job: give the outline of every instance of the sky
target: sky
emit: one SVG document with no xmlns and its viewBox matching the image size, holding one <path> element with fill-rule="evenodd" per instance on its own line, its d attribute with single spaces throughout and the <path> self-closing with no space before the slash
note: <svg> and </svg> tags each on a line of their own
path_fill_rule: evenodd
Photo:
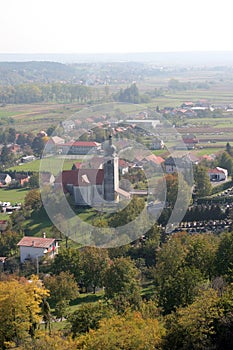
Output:
<svg viewBox="0 0 233 350">
<path fill-rule="evenodd" d="M 0 0 L 0 53 L 117 53 L 142 52 L 203 51 L 216 50 L 233 51 L 233 23 L 232 16 L 233 4 L 231 0 L 139 0 L 14 0 Z"/>
</svg>

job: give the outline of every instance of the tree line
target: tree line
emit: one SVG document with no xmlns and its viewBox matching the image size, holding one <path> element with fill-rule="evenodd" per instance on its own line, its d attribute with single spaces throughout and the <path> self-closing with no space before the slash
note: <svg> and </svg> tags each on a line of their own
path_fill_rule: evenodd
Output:
<svg viewBox="0 0 233 350">
<path fill-rule="evenodd" d="M 61 83 L 41 84 L 25 83 L 25 84 L 5 86 L 0 86 L 0 103 L 5 104 L 21 104 L 48 102 L 74 102 L 85 103 L 90 100 L 92 100 L 93 94 L 93 89 L 89 87 L 81 85 L 75 84 Z"/>
</svg>

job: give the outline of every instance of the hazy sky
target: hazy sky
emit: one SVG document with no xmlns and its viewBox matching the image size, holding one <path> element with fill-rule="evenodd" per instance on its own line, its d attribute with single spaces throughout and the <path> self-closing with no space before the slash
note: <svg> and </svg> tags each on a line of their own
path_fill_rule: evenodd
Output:
<svg viewBox="0 0 233 350">
<path fill-rule="evenodd" d="M 232 16 L 233 4 L 231 0 L 223 0 L 219 1 L 211 0 L 106 0 L 0 0 L 0 7 L 1 14 L 0 23 L 0 53 L 86 53 L 109 52 L 139 52 L 172 51 L 215 50 L 233 50 L 233 23 Z"/>
</svg>

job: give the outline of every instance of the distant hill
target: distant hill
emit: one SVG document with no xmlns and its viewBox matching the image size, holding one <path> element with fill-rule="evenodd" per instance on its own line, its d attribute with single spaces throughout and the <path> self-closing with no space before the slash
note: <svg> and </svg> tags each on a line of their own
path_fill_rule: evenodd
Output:
<svg viewBox="0 0 233 350">
<path fill-rule="evenodd" d="M 54 62 L 50 62 L 31 61 L 27 62 L 0 62 L 0 84 L 7 85 L 16 85 L 26 83 L 41 83 L 66 82 L 75 82 L 75 69 L 71 66 L 60 63 Z"/>
<path fill-rule="evenodd" d="M 103 62 L 92 62 L 67 64 L 47 61 L 29 61 L 27 62 L 0 62 L 0 85 L 17 85 L 34 83 L 39 84 L 64 83 L 86 85 L 103 85 L 117 83 L 130 83 L 135 80 L 139 81 L 146 76 L 156 75 L 161 74 L 160 69 L 155 67 L 151 67 L 148 63 L 134 62 L 111 62 L 107 63 Z"/>
</svg>

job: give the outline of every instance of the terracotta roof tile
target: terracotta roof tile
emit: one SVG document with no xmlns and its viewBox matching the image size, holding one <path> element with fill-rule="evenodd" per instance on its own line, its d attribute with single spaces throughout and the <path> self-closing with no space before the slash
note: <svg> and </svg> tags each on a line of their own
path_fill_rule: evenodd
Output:
<svg viewBox="0 0 233 350">
<path fill-rule="evenodd" d="M 20 246 L 30 247 L 34 246 L 36 248 L 48 248 L 50 247 L 53 242 L 54 244 L 55 239 L 53 238 L 44 238 L 34 237 L 24 236 L 17 245 Z"/>
<path fill-rule="evenodd" d="M 59 175 L 55 181 L 56 184 L 63 183 L 61 184 L 65 187 L 69 184 L 76 186 L 97 185 L 101 185 L 103 183 L 104 177 L 104 173 L 103 169 L 84 169 L 80 168 L 82 169 L 72 170 L 65 170 Z"/>
</svg>

